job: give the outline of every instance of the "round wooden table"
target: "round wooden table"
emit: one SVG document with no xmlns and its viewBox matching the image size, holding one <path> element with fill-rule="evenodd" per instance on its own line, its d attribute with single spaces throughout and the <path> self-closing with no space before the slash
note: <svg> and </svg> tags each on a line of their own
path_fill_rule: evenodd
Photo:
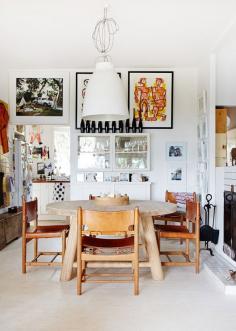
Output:
<svg viewBox="0 0 236 331">
<path fill-rule="evenodd" d="M 154 229 L 152 216 L 162 215 L 174 213 L 176 210 L 176 205 L 171 203 L 146 200 L 130 200 L 129 205 L 119 206 L 99 206 L 92 200 L 79 200 L 77 201 L 69 201 L 57 202 L 48 204 L 46 208 L 49 214 L 60 215 L 70 217 L 70 229 L 61 275 L 61 281 L 66 281 L 70 280 L 72 276 L 73 264 L 75 259 L 77 242 L 77 210 L 79 207 L 90 210 L 107 211 L 112 211 L 132 209 L 139 207 L 141 221 L 140 224 L 140 239 L 147 251 L 148 261 L 140 261 L 140 267 L 151 267 L 152 278 L 155 280 L 163 280 L 163 274 L 159 252 Z"/>
</svg>

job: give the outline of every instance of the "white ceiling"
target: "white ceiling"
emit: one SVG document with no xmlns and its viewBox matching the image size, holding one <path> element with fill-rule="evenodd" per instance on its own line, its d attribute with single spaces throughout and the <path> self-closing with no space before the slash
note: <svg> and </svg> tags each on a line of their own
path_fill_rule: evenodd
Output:
<svg viewBox="0 0 236 331">
<path fill-rule="evenodd" d="M 115 38 L 114 47 L 111 53 L 115 65 L 121 67 L 132 66 L 153 67 L 164 66 L 198 66 L 201 61 L 206 58 L 224 32 L 234 21 L 236 14 L 236 0 L 116 0 L 110 0 L 109 16 L 113 16 L 121 27 Z M 93 67 L 97 53 L 93 44 L 91 36 L 96 22 L 103 14 L 103 8 L 106 1 L 98 0 L 0 0 L 0 40 L 1 44 L 0 61 L 3 68 L 5 62 L 8 68 L 32 68 L 49 67 L 60 68 Z"/>
</svg>

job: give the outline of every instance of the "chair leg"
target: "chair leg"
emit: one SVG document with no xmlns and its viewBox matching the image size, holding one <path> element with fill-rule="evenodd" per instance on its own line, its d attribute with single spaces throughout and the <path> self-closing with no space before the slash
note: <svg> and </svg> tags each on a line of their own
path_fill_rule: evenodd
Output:
<svg viewBox="0 0 236 331">
<path fill-rule="evenodd" d="M 196 253 L 195 260 L 195 269 L 196 273 L 199 273 L 200 269 L 200 242 L 199 238 L 196 238 L 196 250 L 195 255 Z"/>
<path fill-rule="evenodd" d="M 62 236 L 62 263 L 64 261 L 64 257 L 66 248 L 66 231 L 63 231 Z"/>
<path fill-rule="evenodd" d="M 183 239 L 180 239 L 180 245 L 184 244 L 183 243 Z M 182 220 L 180 223 L 180 226 L 183 226 L 184 222 Z"/>
<path fill-rule="evenodd" d="M 190 250 L 189 249 L 189 239 L 186 239 L 185 244 L 186 242 L 185 246 L 186 244 L 186 248 L 185 251 L 186 255 L 189 257 Z"/>
<path fill-rule="evenodd" d="M 82 263 L 80 255 L 77 260 L 77 295 L 81 295 L 82 293 Z"/>
<path fill-rule="evenodd" d="M 133 263 L 134 267 L 134 295 L 139 295 L 139 262 L 137 258 L 136 257 Z"/>
<path fill-rule="evenodd" d="M 36 237 L 34 240 L 34 258 L 35 260 L 38 254 L 38 240 Z"/>
<path fill-rule="evenodd" d="M 157 244 L 159 252 L 160 254 L 160 231 L 158 230 L 155 232 L 156 236 Z"/>
<path fill-rule="evenodd" d="M 26 249 L 26 244 L 27 246 L 26 240 L 23 236 L 22 238 L 22 273 L 26 273 L 26 252 L 27 254 Z"/>
</svg>

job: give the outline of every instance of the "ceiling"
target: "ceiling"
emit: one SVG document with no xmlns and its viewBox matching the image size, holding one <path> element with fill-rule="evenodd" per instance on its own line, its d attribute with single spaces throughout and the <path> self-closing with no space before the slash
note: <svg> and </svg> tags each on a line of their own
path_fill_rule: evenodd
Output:
<svg viewBox="0 0 236 331">
<path fill-rule="evenodd" d="M 111 53 L 115 65 L 121 67 L 133 66 L 151 67 L 166 66 L 198 66 L 210 53 L 229 26 L 234 22 L 236 14 L 236 0 L 230 0 L 130 0 L 109 0 L 110 7 L 109 15 L 115 18 L 119 25 L 120 29 L 115 38 L 114 46 Z M 93 44 L 91 36 L 94 27 L 98 19 L 102 17 L 105 2 L 100 0 L 18 0 L 0 0 L 0 34 L 1 48 L 0 57 L 2 65 L 6 64 L 8 68 L 38 68 L 43 67 L 64 68 L 93 67 L 97 52 Z"/>
</svg>

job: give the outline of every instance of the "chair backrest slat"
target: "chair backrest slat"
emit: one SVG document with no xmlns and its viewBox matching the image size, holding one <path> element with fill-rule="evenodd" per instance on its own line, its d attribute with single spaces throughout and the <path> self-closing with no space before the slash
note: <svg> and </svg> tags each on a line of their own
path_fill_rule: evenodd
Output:
<svg viewBox="0 0 236 331">
<path fill-rule="evenodd" d="M 86 231 L 95 232 L 122 232 L 129 231 L 130 227 L 134 225 L 135 219 L 135 210 L 117 211 L 97 211 L 85 210 L 81 210 L 82 221 L 82 225 L 83 225 Z"/>
<path fill-rule="evenodd" d="M 172 192 L 166 191 L 166 194 L 165 198 L 166 202 L 174 203 L 177 204 L 181 205 L 185 205 L 187 201 L 196 201 L 196 194 L 195 192 L 191 193 L 185 192 Z"/>
<path fill-rule="evenodd" d="M 200 223 L 200 203 L 197 201 L 186 201 L 186 220 L 191 222 L 194 223 Z"/>
<path fill-rule="evenodd" d="M 26 203 L 25 198 L 23 198 L 22 208 L 23 210 L 23 222 L 28 223 L 26 222 L 37 221 L 38 214 L 37 211 L 37 199 L 27 202 Z"/>
</svg>

